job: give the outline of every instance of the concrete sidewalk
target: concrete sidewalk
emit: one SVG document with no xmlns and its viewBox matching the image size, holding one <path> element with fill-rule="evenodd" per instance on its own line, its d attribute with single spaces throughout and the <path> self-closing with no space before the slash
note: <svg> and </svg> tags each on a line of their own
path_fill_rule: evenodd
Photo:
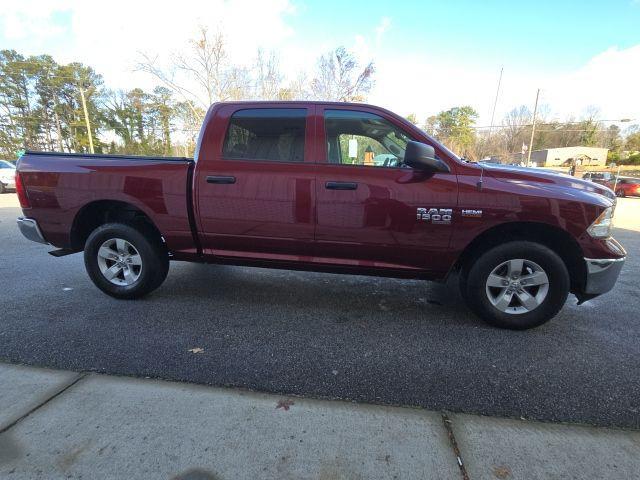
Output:
<svg viewBox="0 0 640 480">
<path fill-rule="evenodd" d="M 446 414 L 415 409 L 375 406 L 295 398 L 160 381 L 58 371 L 0 364 L 0 479 L 108 478 L 205 480 L 218 479 L 449 479 L 583 478 L 622 479 L 640 478 L 640 432 L 550 424 L 464 415 Z"/>
</svg>

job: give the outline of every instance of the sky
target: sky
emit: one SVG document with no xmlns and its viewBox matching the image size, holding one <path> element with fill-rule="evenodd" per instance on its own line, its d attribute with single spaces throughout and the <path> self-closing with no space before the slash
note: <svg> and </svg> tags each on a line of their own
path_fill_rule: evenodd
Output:
<svg viewBox="0 0 640 480">
<path fill-rule="evenodd" d="M 543 115 L 550 119 L 579 118 L 595 107 L 602 120 L 640 119 L 640 0 L 589 0 L 451 1 L 239 0 L 122 1 L 98 2 L 71 0 L 2 0 L 0 7 L 0 49 L 14 49 L 25 55 L 49 53 L 59 62 L 80 61 L 94 67 L 110 88 L 151 88 L 157 84 L 149 75 L 134 70 L 143 52 L 164 58 L 183 49 L 201 26 L 224 31 L 234 60 L 241 64 L 250 64 L 258 49 L 278 51 L 282 70 L 288 78 L 295 78 L 299 71 L 312 69 L 319 55 L 342 44 L 357 54 L 363 63 L 371 59 L 376 65 L 375 84 L 368 101 L 404 115 L 414 113 L 421 119 L 458 105 L 472 105 L 479 114 L 478 125 L 489 125 L 501 67 L 503 74 L 494 123 L 499 124 L 506 112 L 523 104 L 532 109 L 537 89 L 541 88 L 540 103 Z"/>
</svg>

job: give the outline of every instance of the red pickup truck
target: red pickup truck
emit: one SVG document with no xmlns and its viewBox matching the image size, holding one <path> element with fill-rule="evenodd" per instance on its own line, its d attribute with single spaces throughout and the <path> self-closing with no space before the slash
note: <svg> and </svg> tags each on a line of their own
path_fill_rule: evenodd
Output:
<svg viewBox="0 0 640 480">
<path fill-rule="evenodd" d="M 18 163 L 16 188 L 24 215 L 17 222 L 26 238 L 58 247 L 56 256 L 82 251 L 89 276 L 99 289 L 122 300 L 140 297 L 159 287 L 167 275 L 170 260 L 219 263 L 445 281 L 452 272 L 458 274 L 462 295 L 473 312 L 489 323 L 503 328 L 524 329 L 542 324 L 557 314 L 571 291 L 582 302 L 612 289 L 627 253 L 609 234 L 616 198 L 607 187 L 567 176 L 530 169 L 472 164 L 461 159 L 406 120 L 382 108 L 360 104 L 312 102 L 241 102 L 212 104 L 201 130 L 194 159 L 27 152 Z"/>
</svg>

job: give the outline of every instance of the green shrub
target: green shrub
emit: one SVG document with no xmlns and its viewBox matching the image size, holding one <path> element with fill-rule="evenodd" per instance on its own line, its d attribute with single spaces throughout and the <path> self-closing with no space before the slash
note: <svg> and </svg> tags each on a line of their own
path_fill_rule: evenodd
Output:
<svg viewBox="0 0 640 480">
<path fill-rule="evenodd" d="M 629 165 L 640 165 L 640 153 L 636 153 L 636 154 L 631 155 L 626 159 L 620 160 L 619 162 L 620 164 Z"/>
</svg>

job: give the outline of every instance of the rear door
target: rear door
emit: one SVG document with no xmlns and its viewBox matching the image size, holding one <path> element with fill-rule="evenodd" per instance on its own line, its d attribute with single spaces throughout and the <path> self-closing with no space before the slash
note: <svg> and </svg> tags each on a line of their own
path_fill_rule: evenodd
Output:
<svg viewBox="0 0 640 480">
<path fill-rule="evenodd" d="M 278 105 L 256 108 L 233 104 L 220 107 L 216 114 L 213 135 L 206 135 L 211 143 L 204 150 L 204 157 L 198 159 L 197 194 L 197 207 L 204 253 L 220 256 L 293 260 L 311 253 L 314 239 L 314 166 L 311 162 L 312 107 Z"/>
<path fill-rule="evenodd" d="M 452 215 L 457 203 L 457 183 L 455 173 L 424 174 L 401 163 L 408 140 L 419 140 L 392 116 L 369 107 L 327 105 L 318 108 L 319 165 L 316 180 L 317 214 L 316 240 L 318 256 L 323 256 L 327 262 L 377 268 L 423 269 L 438 272 L 449 268 L 448 249 L 452 231 Z"/>
</svg>

